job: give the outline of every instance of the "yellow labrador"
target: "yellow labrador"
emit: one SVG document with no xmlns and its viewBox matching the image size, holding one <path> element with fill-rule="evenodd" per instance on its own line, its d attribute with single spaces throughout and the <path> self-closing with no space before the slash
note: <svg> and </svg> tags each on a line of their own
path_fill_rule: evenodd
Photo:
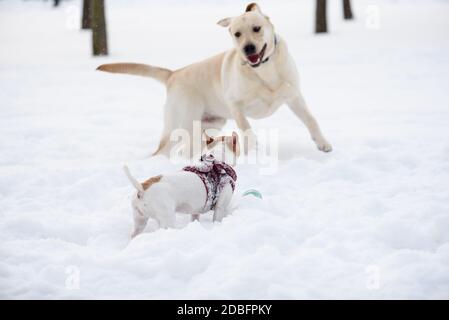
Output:
<svg viewBox="0 0 449 320">
<path fill-rule="evenodd" d="M 164 129 L 159 146 L 155 153 L 168 155 L 173 145 L 170 135 L 173 130 L 181 128 L 193 134 L 193 122 L 201 121 L 202 129 L 214 128 L 220 130 L 228 119 L 234 119 L 238 127 L 247 138 L 251 147 L 255 144 L 256 138 L 246 117 L 258 119 L 272 115 L 285 102 L 297 117 L 302 120 L 308 129 L 319 150 L 327 152 L 332 150 L 331 145 L 323 135 L 316 120 L 310 112 L 300 92 L 297 69 L 284 40 L 274 32 L 274 28 L 268 17 L 264 15 L 257 4 L 251 2 L 241 16 L 221 19 L 219 25 L 228 28 L 234 44 L 233 49 L 175 71 L 143 64 L 125 63 L 99 65 L 98 70 L 115 73 L 123 73 L 151 77 L 165 84 L 167 88 L 167 97 L 165 107 Z"/>
</svg>

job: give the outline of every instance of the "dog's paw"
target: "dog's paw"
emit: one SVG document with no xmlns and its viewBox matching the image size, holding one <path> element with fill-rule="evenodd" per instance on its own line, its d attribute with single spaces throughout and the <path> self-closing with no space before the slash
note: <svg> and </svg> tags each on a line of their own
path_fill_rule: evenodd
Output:
<svg viewBox="0 0 449 320">
<path fill-rule="evenodd" d="M 332 150 L 332 145 L 327 141 L 323 138 L 315 140 L 317 147 L 320 151 L 327 152 L 331 152 Z"/>
</svg>

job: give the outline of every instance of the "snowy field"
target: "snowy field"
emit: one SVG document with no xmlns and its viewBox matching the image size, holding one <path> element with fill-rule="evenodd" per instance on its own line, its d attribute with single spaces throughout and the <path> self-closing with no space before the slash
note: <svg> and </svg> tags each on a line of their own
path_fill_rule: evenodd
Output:
<svg viewBox="0 0 449 320">
<path fill-rule="evenodd" d="M 203 216 L 200 222 L 189 223 L 180 218 L 179 228 L 146 233 L 130 241 L 132 223 L 130 201 L 133 190 L 121 168 L 126 162 L 139 179 L 180 169 L 162 157 L 148 157 L 157 145 L 162 126 L 164 87 L 150 79 L 94 72 L 97 64 L 132 60 L 176 69 L 231 47 L 229 33 L 215 24 L 221 18 L 242 13 L 246 2 L 234 1 L 106 1 L 111 56 L 104 58 L 90 57 L 90 34 L 79 30 L 80 1 L 68 1 L 55 10 L 49 2 L 0 0 L 0 297 L 5 299 L 140 298 L 232 298 L 236 299 L 415 298 L 449 299 L 449 1 L 354 0 L 355 22 L 342 22 L 340 1 L 330 1 L 329 35 L 313 36 L 313 1 L 263 1 L 259 3 L 287 42 L 300 70 L 303 93 L 335 151 L 325 154 L 317 151 L 304 126 L 284 106 L 271 118 L 251 122 L 256 129 L 278 129 L 280 142 L 278 167 L 273 175 L 261 175 L 258 166 L 245 164 L 238 167 L 237 194 L 254 187 L 263 193 L 263 201 L 252 198 L 236 199 L 236 210 L 220 224 L 212 224 L 210 215 Z M 379 12 L 378 29 L 370 19 Z M 233 121 L 225 128 L 234 129 Z"/>
</svg>

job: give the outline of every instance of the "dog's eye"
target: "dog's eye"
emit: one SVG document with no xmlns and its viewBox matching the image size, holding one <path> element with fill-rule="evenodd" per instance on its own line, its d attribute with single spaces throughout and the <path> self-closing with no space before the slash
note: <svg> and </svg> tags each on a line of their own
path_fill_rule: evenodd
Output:
<svg viewBox="0 0 449 320">
<path fill-rule="evenodd" d="M 256 33 L 260 31 L 261 27 L 259 26 L 255 26 L 254 28 L 253 26 L 253 31 L 256 32 Z"/>
<path fill-rule="evenodd" d="M 237 32 L 233 35 L 235 35 L 235 37 L 239 38 L 241 36 L 241 32 Z"/>
</svg>

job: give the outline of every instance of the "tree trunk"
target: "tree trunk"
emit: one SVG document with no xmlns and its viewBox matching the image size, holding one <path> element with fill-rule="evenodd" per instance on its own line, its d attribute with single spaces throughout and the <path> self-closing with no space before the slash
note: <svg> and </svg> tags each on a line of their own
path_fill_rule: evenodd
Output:
<svg viewBox="0 0 449 320">
<path fill-rule="evenodd" d="M 81 28 L 84 29 L 91 29 L 92 21 L 92 0 L 83 0 L 83 4 L 82 21 Z"/>
<path fill-rule="evenodd" d="M 317 0 L 316 3 L 316 7 L 315 32 L 318 33 L 325 33 L 328 31 L 327 29 L 327 25 L 326 4 L 326 0 Z"/>
<path fill-rule="evenodd" d="M 53 4 L 54 6 L 55 7 L 59 6 L 60 2 L 60 0 L 54 0 Z"/>
<path fill-rule="evenodd" d="M 92 0 L 92 32 L 93 54 L 95 56 L 104 55 L 108 55 L 107 40 L 105 13 L 104 0 Z"/>
<path fill-rule="evenodd" d="M 353 15 L 352 11 L 351 6 L 350 0 L 343 0 L 343 4 L 344 18 L 345 19 L 349 20 L 354 18 Z"/>
</svg>

